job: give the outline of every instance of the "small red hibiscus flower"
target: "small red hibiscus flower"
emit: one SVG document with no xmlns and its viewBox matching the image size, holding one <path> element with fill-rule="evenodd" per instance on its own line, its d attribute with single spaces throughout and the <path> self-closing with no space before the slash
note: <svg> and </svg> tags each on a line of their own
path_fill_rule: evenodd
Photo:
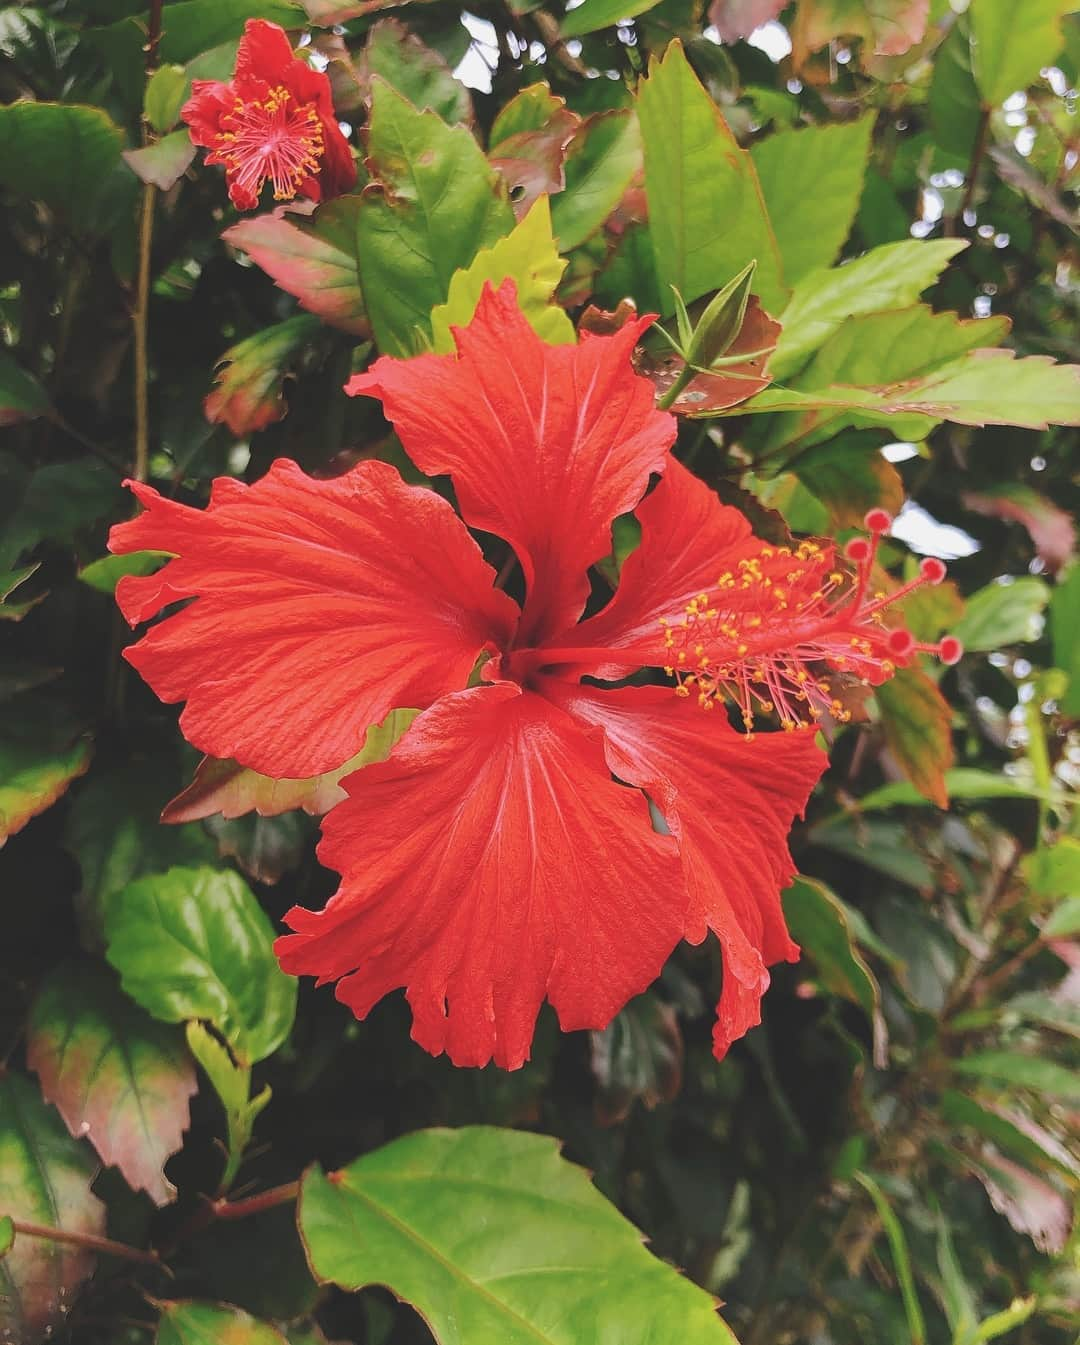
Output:
<svg viewBox="0 0 1080 1345">
<path fill-rule="evenodd" d="M 786 838 L 825 764 L 811 724 L 836 699 L 823 673 L 829 666 L 880 682 L 918 646 L 883 622 L 887 599 L 868 590 L 874 545 L 855 546 L 858 576 L 845 575 L 826 546 L 766 547 L 745 521 L 669 455 L 676 422 L 654 408 L 652 384 L 632 371 L 631 352 L 648 318 L 573 346 L 546 346 L 523 319 L 510 283 L 485 292 L 453 355 L 380 360 L 346 390 L 380 398 L 408 453 L 424 473 L 451 477 L 462 518 L 432 490 L 404 484 L 392 466 L 368 460 L 337 479 L 317 482 L 283 459 L 253 486 L 218 479 L 205 512 L 133 485 L 146 512 L 112 530 L 111 550 L 166 549 L 176 557 L 155 575 L 122 579 L 117 599 L 132 624 L 185 601 L 125 653 L 163 701 L 187 701 L 180 724 L 194 746 L 279 778 L 307 777 L 339 767 L 359 750 L 368 728 L 397 706 L 423 710 L 386 759 L 345 778 L 348 797 L 325 817 L 319 856 L 342 880 L 323 911 L 292 908 L 276 951 L 285 970 L 337 982 L 337 996 L 362 1017 L 389 991 L 405 988 L 418 1043 L 461 1064 L 517 1067 L 527 1059 L 539 1006 L 549 998 L 564 1028 L 599 1028 L 655 978 L 677 941 L 718 934 L 725 970 L 714 1041 L 717 1056 L 758 1020 L 770 963 L 796 957 L 778 897 L 794 873 Z M 635 509 L 643 533 L 609 602 L 587 617 L 591 567 L 610 550 L 612 520 Z M 524 574 L 523 604 L 502 592 L 469 527 L 506 539 Z M 731 698 L 745 717 L 775 710 L 789 732 L 743 734 L 710 706 Z M 650 803 L 664 819 L 666 835 L 652 825 Z M 626 684 L 646 668 L 653 684 Z"/>
<path fill-rule="evenodd" d="M 295 56 L 283 29 L 267 20 L 249 19 L 239 46 L 233 78 L 228 82 L 196 80 L 181 114 L 194 144 L 210 149 L 206 163 L 224 165 L 230 198 L 239 210 L 256 209 L 264 183 L 270 181 L 276 201 L 287 201 L 301 194 L 316 202 L 342 194 L 355 184 L 357 175 L 352 153 L 335 117 L 328 77 Z"/>
</svg>

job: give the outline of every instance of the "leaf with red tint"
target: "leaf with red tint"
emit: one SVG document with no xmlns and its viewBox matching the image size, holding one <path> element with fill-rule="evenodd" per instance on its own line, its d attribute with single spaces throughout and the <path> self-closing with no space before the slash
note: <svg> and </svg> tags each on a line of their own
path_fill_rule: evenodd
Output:
<svg viewBox="0 0 1080 1345">
<path fill-rule="evenodd" d="M 608 1126 L 626 1119 L 635 1099 L 640 1099 L 646 1108 L 653 1109 L 661 1102 L 671 1102 L 681 1089 L 684 1057 L 683 1038 L 674 1009 L 649 991 L 628 1003 L 604 1030 L 591 1034 L 591 1065 L 598 1087 L 594 1108 L 598 1124 Z"/>
<path fill-rule="evenodd" d="M 418 713 L 414 709 L 393 710 L 381 724 L 369 728 L 361 751 L 337 769 L 309 779 L 273 779 L 242 767 L 235 761 L 205 757 L 198 767 L 192 782 L 162 811 L 161 822 L 176 824 L 199 820 L 219 814 L 229 821 L 253 812 L 268 819 L 299 808 L 314 816 L 323 815 L 348 796 L 340 784 L 343 777 L 367 764 L 383 760 Z"/>
<path fill-rule="evenodd" d="M 977 493 L 966 493 L 961 497 L 965 507 L 983 515 L 1021 523 L 1027 530 L 1040 556 L 1050 573 L 1055 574 L 1068 563 L 1074 553 L 1076 541 L 1076 529 L 1070 514 L 1028 485 L 1005 483 Z"/>
<path fill-rule="evenodd" d="M 197 1086 L 195 1068 L 177 1028 L 155 1021 L 123 994 L 111 973 L 93 964 L 67 964 L 55 970 L 38 992 L 30 1017 L 27 1044 L 27 1063 L 39 1076 L 44 1097 L 58 1108 L 73 1136 L 90 1140 L 105 1163 L 117 1166 L 131 1187 L 145 1191 L 158 1206 L 172 1202 L 176 1192 L 161 1170 L 166 1159 L 180 1147 L 189 1119 L 189 1100 Z"/>
<path fill-rule="evenodd" d="M 507 103 L 494 121 L 489 141 L 489 160 L 505 179 L 516 217 L 521 220 L 540 195 L 561 192 L 565 186 L 564 166 L 568 147 L 582 124 L 582 119 L 566 107 L 565 100 L 553 94 L 546 84 L 535 84 L 523 90 Z"/>
<path fill-rule="evenodd" d="M 1048 1180 L 995 1151 L 976 1157 L 963 1155 L 965 1164 L 984 1186 L 994 1208 L 1006 1218 L 1015 1231 L 1029 1236 L 1037 1249 L 1052 1256 L 1063 1250 L 1072 1228 L 1073 1216 L 1069 1200 Z"/>
<path fill-rule="evenodd" d="M 301 314 L 263 329 L 227 350 L 216 365 L 214 388 L 205 399 L 204 409 L 207 420 L 212 424 L 225 423 L 235 436 L 242 437 L 258 431 L 283 418 L 288 413 L 283 393 L 284 382 L 302 351 L 318 334 L 321 326 L 317 318 Z"/>
<path fill-rule="evenodd" d="M 342 196 L 324 204 L 307 219 L 299 210 L 279 208 L 272 212 L 238 222 L 223 232 L 223 239 L 250 257 L 282 289 L 297 298 L 303 307 L 326 322 L 366 340 L 370 335 L 358 269 L 356 238 L 356 218 L 361 205 L 359 196 Z"/>
<path fill-rule="evenodd" d="M 348 23 L 351 19 L 360 18 L 398 4 L 401 0 L 353 0 L 353 3 L 341 3 L 341 0 L 301 0 L 309 19 L 314 26 L 329 28 Z"/>
<path fill-rule="evenodd" d="M 739 334 L 724 356 L 725 361 L 746 353 L 746 361 L 721 368 L 714 372 L 697 374 L 669 408 L 674 414 L 702 417 L 736 406 L 768 387 L 773 380 L 767 369 L 769 358 L 780 339 L 781 325 L 761 308 L 756 296 L 752 295 L 747 306 L 745 318 Z M 636 358 L 636 367 L 654 383 L 659 397 L 667 392 L 685 369 L 685 361 L 673 351 L 655 352 L 641 351 Z"/>
<path fill-rule="evenodd" d="M 34 1083 L 13 1071 L 0 1074 L 0 1189 L 5 1214 L 18 1221 L 94 1236 L 105 1235 L 105 1206 L 89 1189 L 99 1166 L 87 1146 L 72 1139 L 55 1109 L 43 1102 Z M 79 1286 L 94 1272 L 95 1254 L 82 1247 L 16 1233 L 14 1245 L 0 1261 L 0 1340 L 18 1345 L 36 1345 L 39 1340 L 48 1338 L 63 1324 Z"/>
<path fill-rule="evenodd" d="M 712 0 L 708 10 L 708 20 L 717 30 L 719 42 L 732 43 L 749 37 L 757 28 L 776 18 L 785 7 L 787 0 Z"/>
<path fill-rule="evenodd" d="M 891 680 L 877 687 L 875 692 L 887 744 L 906 777 L 924 796 L 944 810 L 949 806 L 944 772 L 953 765 L 952 710 L 933 681 L 916 666 L 899 669 Z"/>
<path fill-rule="evenodd" d="M 799 69 L 809 56 L 837 38 L 860 38 L 874 54 L 885 56 L 902 55 L 923 39 L 929 18 L 930 0 L 897 0 L 884 4 L 871 0 L 815 0 L 799 5 L 791 29 L 794 65 Z"/>
<path fill-rule="evenodd" d="M 332 810 L 323 825 L 320 861 L 342 873 L 342 885 L 321 913 L 294 907 L 285 918 L 295 933 L 278 940 L 275 950 L 284 971 L 339 981 L 336 995 L 362 1019 L 384 995 L 403 986 L 413 1012 L 413 1038 L 434 1055 L 444 1051 L 458 1065 L 520 1067 L 529 1056 L 536 1016 L 545 997 L 554 1005 L 564 1030 L 604 1027 L 631 996 L 642 992 L 659 972 L 684 927 L 686 897 L 674 841 L 651 830 L 646 800 L 612 781 L 598 738 L 541 696 L 503 683 L 451 694 L 420 716 L 386 761 L 368 767 L 348 779 L 349 800 Z"/>
<path fill-rule="evenodd" d="M 186 130 L 180 130 L 140 148 L 122 151 L 122 158 L 141 181 L 157 186 L 161 191 L 169 191 L 190 167 L 197 149 Z"/>
</svg>

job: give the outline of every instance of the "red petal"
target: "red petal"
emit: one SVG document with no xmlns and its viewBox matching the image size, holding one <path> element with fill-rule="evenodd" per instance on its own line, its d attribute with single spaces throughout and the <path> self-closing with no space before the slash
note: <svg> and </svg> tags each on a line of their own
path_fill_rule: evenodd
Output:
<svg viewBox="0 0 1080 1345">
<path fill-rule="evenodd" d="M 172 550 L 178 556 L 154 575 L 121 579 L 116 596 L 131 625 L 184 598 L 196 600 L 158 624 L 124 654 L 165 702 L 188 700 L 180 725 L 190 742 L 213 757 L 231 757 L 262 774 L 299 779 L 336 768 L 359 750 L 367 728 L 396 706 L 423 706 L 466 682 L 480 650 L 509 641 L 517 608 L 492 586 L 493 573 L 448 504 L 429 490 L 404 484 L 391 466 L 367 461 L 335 480 L 313 481 L 292 461 L 280 460 L 253 487 L 225 478 L 215 481 L 210 504 L 204 512 L 165 499 L 147 485 L 132 485 L 146 512 L 112 530 L 109 548 L 118 553 L 144 549 Z"/>
<path fill-rule="evenodd" d="M 660 643 L 660 618 L 681 613 L 689 600 L 705 590 L 712 590 L 730 552 L 751 537 L 750 524 L 739 510 L 722 504 L 713 491 L 673 458 L 662 479 L 635 512 L 643 530 L 640 545 L 623 563 L 618 589 L 606 607 L 574 629 L 571 644 L 609 649 L 644 643 Z M 599 675 L 617 675 L 618 664 L 596 670 Z"/>
<path fill-rule="evenodd" d="M 793 818 L 800 816 L 827 760 L 808 731 L 746 736 L 733 730 L 721 714 L 707 712 L 661 688 L 628 688 L 606 691 L 549 680 L 544 691 L 582 721 L 605 729 L 608 765 L 618 778 L 645 790 L 656 803 L 679 842 L 690 898 L 686 937 L 696 943 L 711 929 L 719 936 L 724 952 L 724 987 L 714 1031 L 714 1050 L 720 1059 L 732 1042 L 760 1020 L 760 998 L 769 984 L 765 965 L 799 956 L 784 921 L 779 894 L 796 872 L 786 844 Z"/>
<path fill-rule="evenodd" d="M 486 286 L 470 326 L 456 330 L 457 356 L 427 355 L 405 361 L 384 357 L 345 387 L 349 393 L 379 396 L 409 455 L 426 474 L 451 474 L 466 522 L 504 537 L 514 548 L 525 572 L 527 597 L 520 644 L 535 644 L 571 624 L 580 614 L 589 590 L 586 568 L 609 551 L 612 519 L 638 504 L 651 473 L 664 470 L 675 433 L 675 419 L 654 409 L 651 383 L 631 372 L 630 353 L 650 318 L 628 323 L 615 335 L 589 338 L 576 346 L 549 346 L 538 338 L 518 308 L 512 281 L 495 291 Z"/>
<path fill-rule="evenodd" d="M 339 981 L 338 996 L 362 1018 L 387 992 L 405 986 L 414 1017 L 413 1037 L 433 1055 L 445 1051 L 457 1065 L 519 1067 L 528 1057 L 537 1013 L 546 994 L 566 1029 L 603 1027 L 626 1002 L 654 979 L 682 931 L 686 899 L 673 840 L 652 832 L 645 799 L 611 781 L 598 735 L 585 733 L 554 705 L 507 682 L 450 695 L 418 718 L 385 762 L 365 768 L 343 782 L 351 797 L 327 815 L 319 857 L 344 875 L 339 890 L 322 913 L 293 908 L 285 918 L 295 932 L 275 946 L 285 971 Z"/>
<path fill-rule="evenodd" d="M 188 126 L 191 140 L 195 145 L 212 148 L 220 129 L 220 120 L 223 113 L 232 109 L 235 99 L 228 85 L 219 81 L 195 80 L 192 84 L 192 94 L 181 109 L 180 117 Z"/>
<path fill-rule="evenodd" d="M 278 25 L 262 19 L 250 19 L 246 21 L 244 34 L 239 43 L 233 78 L 243 79 L 248 78 L 263 80 L 271 85 L 284 84 L 288 87 L 288 79 L 294 62 L 298 62 L 285 31 Z"/>
</svg>

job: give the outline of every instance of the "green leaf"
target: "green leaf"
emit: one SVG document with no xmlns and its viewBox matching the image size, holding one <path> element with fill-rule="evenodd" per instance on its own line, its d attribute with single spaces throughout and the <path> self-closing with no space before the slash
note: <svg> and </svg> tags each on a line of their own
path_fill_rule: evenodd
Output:
<svg viewBox="0 0 1080 1345">
<path fill-rule="evenodd" d="M 60 798 L 74 781 L 88 769 L 92 753 L 91 742 L 68 717 L 45 701 L 18 698 L 5 703 L 0 721 L 0 845 Z"/>
<path fill-rule="evenodd" d="M 314 830 L 302 812 L 294 811 L 275 817 L 263 817 L 253 812 L 236 819 L 227 819 L 217 816 L 206 819 L 206 829 L 217 841 L 219 854 L 224 858 L 232 858 L 243 872 L 257 882 L 273 886 L 287 872 L 298 867 L 311 845 Z"/>
<path fill-rule="evenodd" d="M 987 585 L 968 598 L 965 612 L 952 631 L 968 652 L 994 651 L 1005 646 L 1037 639 L 1042 629 L 1041 615 L 1050 598 L 1050 590 L 1043 581 L 1033 576 L 1023 576 L 1008 584 L 996 583 Z"/>
<path fill-rule="evenodd" d="M 591 1033 L 591 1065 L 598 1087 L 594 1109 L 599 1125 L 613 1125 L 626 1118 L 636 1098 L 651 1110 L 662 1101 L 673 1101 L 682 1084 L 684 1050 L 682 1037 L 675 1010 L 649 991 L 632 998 L 605 1029 Z"/>
<path fill-rule="evenodd" d="M 357 242 L 362 285 L 374 335 L 382 353 L 400 356 L 415 353 L 416 334 L 429 341 L 431 309 L 446 299 L 454 272 L 468 267 L 478 251 L 508 233 L 515 222 L 500 177 L 488 163 L 472 134 L 465 127 L 450 128 L 433 112 L 418 112 L 384 80 L 373 78 L 367 165 L 374 179 L 362 195 L 357 220 Z"/>
<path fill-rule="evenodd" d="M 954 803 L 959 800 L 1032 799 L 1045 798 L 1044 794 L 1030 783 L 995 772 L 973 768 L 957 767 L 945 771 L 943 779 L 948 797 Z M 909 806 L 927 805 L 930 801 L 911 784 L 905 781 L 896 781 L 869 792 L 858 801 L 860 811 L 865 812 L 881 810 L 898 805 Z"/>
<path fill-rule="evenodd" d="M 363 66 L 368 75 L 378 75 L 391 85 L 416 108 L 432 110 L 450 125 L 472 122 L 473 112 L 469 91 L 454 75 L 447 61 L 395 18 L 385 18 L 378 21 L 371 27 L 362 58 Z"/>
<path fill-rule="evenodd" d="M 317 336 L 321 325 L 316 317 L 300 314 L 281 322 L 267 326 L 233 346 L 222 355 L 215 366 L 215 386 L 205 399 L 204 408 L 207 419 L 213 424 L 225 423 L 235 437 L 245 437 L 285 417 L 288 409 L 284 397 L 284 383 L 302 354 Z"/>
<path fill-rule="evenodd" d="M 1068 1101 L 1080 1101 L 1080 1076 L 1076 1071 L 1044 1058 L 1003 1050 L 986 1050 L 952 1062 L 952 1068 L 958 1073 L 996 1082 L 1009 1084 Z"/>
<path fill-rule="evenodd" d="M 187 93 L 188 83 L 187 73 L 183 66 L 166 64 L 158 67 L 149 78 L 146 86 L 143 108 L 144 114 L 152 129 L 159 134 L 165 134 L 175 126 Z"/>
<path fill-rule="evenodd" d="M 274 1327 L 231 1305 L 200 1302 L 192 1300 L 177 1300 L 163 1304 L 154 1345 L 287 1345 L 286 1338 Z"/>
<path fill-rule="evenodd" d="M 1055 909 L 1041 930 L 1041 937 L 1048 940 L 1071 938 L 1080 933 L 1080 896 L 1072 896 L 1063 901 Z"/>
<path fill-rule="evenodd" d="M 857 430 L 847 432 L 799 452 L 791 467 L 797 477 L 828 509 L 835 528 L 862 527 L 866 513 L 872 508 L 883 508 L 892 516 L 898 514 L 904 502 L 903 482 L 895 467 L 880 454 L 880 434 Z"/>
<path fill-rule="evenodd" d="M 925 304 L 850 318 L 828 337 L 802 370 L 787 382 L 790 389 L 811 394 L 820 388 L 859 400 L 859 393 L 849 394 L 848 389 L 894 384 L 931 373 L 974 348 L 997 345 L 1008 333 L 1010 323 L 1004 318 L 964 320 L 951 313 L 934 314 Z M 770 416 L 760 441 L 755 440 L 755 452 L 773 454 L 781 447 L 795 442 L 804 448 L 835 436 L 841 429 L 866 423 L 866 417 L 830 408 Z M 785 337 L 782 331 L 778 350 L 783 348 Z"/>
<path fill-rule="evenodd" d="M 971 1338 L 971 1345 L 977 1345 L 1000 1337 L 1027 1321 L 1034 1313 L 1039 1304 L 1035 1294 L 1025 1299 L 1017 1298 L 1006 1308 L 984 1319 L 976 1328 Z"/>
<path fill-rule="evenodd" d="M 649 222 L 664 312 L 671 312 L 671 285 L 678 289 L 687 302 L 721 287 L 751 261 L 757 260 L 756 292 L 767 310 L 777 314 L 787 300 L 778 250 L 751 155 L 739 147 L 721 113 L 688 64 L 680 41 L 673 40 L 662 60 L 650 59 L 649 77 L 640 81 L 637 104 L 643 142 Z"/>
<path fill-rule="evenodd" d="M 169 191 L 189 168 L 194 159 L 196 148 L 185 128 L 167 135 L 163 138 L 137 149 L 123 151 L 123 160 L 142 182 L 151 184 L 163 191 Z"/>
<path fill-rule="evenodd" d="M 0 460 L 0 569 L 11 568 L 23 553 L 46 541 L 60 545 L 73 543 L 80 533 L 105 516 L 118 511 L 125 494 L 116 475 L 101 463 L 86 459 L 68 462 L 51 463 L 29 472 L 8 460 Z"/>
<path fill-rule="evenodd" d="M 0 1073 L 0 1182 L 5 1214 L 18 1221 L 97 1236 L 105 1233 L 105 1207 L 89 1190 L 97 1167 L 88 1148 L 70 1137 L 55 1109 L 46 1105 L 30 1081 L 13 1073 Z M 52 1335 L 65 1319 L 74 1293 L 95 1268 L 94 1254 L 81 1247 L 41 1238 L 18 1236 L 12 1249 L 0 1261 L 0 1339 L 31 1345 Z"/>
<path fill-rule="evenodd" d="M 365 339 L 370 334 L 359 271 L 357 228 L 362 199 L 356 195 L 337 198 L 321 205 L 310 219 L 268 213 L 240 221 L 223 232 L 222 239 L 246 254 L 283 289 L 298 299 L 303 307 L 329 324 Z"/>
<path fill-rule="evenodd" d="M 347 797 L 339 782 L 346 776 L 366 765 L 386 758 L 394 744 L 405 732 L 419 712 L 411 708 L 392 710 L 380 724 L 369 727 L 360 753 L 334 771 L 306 780 L 275 780 L 258 774 L 231 760 L 203 758 L 190 785 L 165 807 L 161 821 L 172 823 L 196 821 L 219 813 L 227 819 L 237 818 L 253 811 L 264 817 L 272 817 L 300 808 L 312 815 L 320 816 Z"/>
<path fill-rule="evenodd" d="M 14 570 L 0 572 L 0 620 L 19 621 L 40 602 L 47 596 L 47 592 L 40 592 L 31 597 L 12 602 L 8 601 L 12 594 L 21 588 L 40 568 L 40 562 Z"/>
<path fill-rule="evenodd" d="M 242 35 L 248 18 L 260 18 L 279 25 L 285 29 L 300 30 L 307 26 L 307 16 L 301 5 L 290 0 L 181 0 L 168 6 L 167 22 L 163 26 L 159 55 L 162 63 L 186 64 L 206 52 Z M 138 24 L 146 21 L 134 19 L 127 22 Z"/>
<path fill-rule="evenodd" d="M 934 59 L 928 99 L 931 123 L 935 144 L 968 163 L 978 132 L 981 115 L 980 95 L 971 70 L 971 53 L 968 19 L 963 16 L 957 20 L 945 41 L 938 49 Z"/>
<path fill-rule="evenodd" d="M 66 964 L 54 969 L 35 997 L 28 1026 L 27 1063 L 39 1076 L 44 1097 L 56 1106 L 73 1136 L 90 1140 L 105 1163 L 117 1166 L 131 1187 L 146 1192 L 157 1205 L 169 1204 L 176 1192 L 161 1170 L 166 1159 L 179 1148 L 188 1122 L 189 1100 L 196 1087 L 194 1067 L 178 1031 L 148 1017 L 124 995 L 105 969 L 86 963 Z"/>
<path fill-rule="evenodd" d="M 887 1031 L 881 1009 L 881 997 L 878 983 L 856 947 L 846 908 L 826 885 L 816 880 L 798 876 L 782 894 L 784 914 L 792 937 L 814 964 L 821 984 L 828 993 L 847 999 L 863 1010 L 873 1029 L 875 1064 L 881 1069 L 887 1064 Z"/>
<path fill-rule="evenodd" d="M 0 1219 L 0 1259 L 6 1256 L 13 1246 L 15 1238 L 15 1230 L 13 1221 L 9 1215 L 2 1215 Z"/>
<path fill-rule="evenodd" d="M 935 883 L 933 870 L 919 851 L 912 847 L 910 838 L 905 828 L 891 821 L 876 818 L 868 821 L 845 819 L 818 824 L 810 831 L 810 837 L 815 844 L 848 857 L 920 891 L 931 891 Z"/>
<path fill-rule="evenodd" d="M 901 1225 L 879 1184 L 866 1173 L 861 1171 L 854 1174 L 855 1179 L 867 1192 L 870 1196 L 889 1243 L 900 1289 L 912 1345 L 925 1345 L 926 1337 L 925 1323 L 915 1286 L 906 1239 Z"/>
<path fill-rule="evenodd" d="M 582 0 L 581 4 L 561 18 L 560 31 L 563 39 L 581 36 L 614 25 L 618 20 L 633 18 L 655 7 L 661 0 Z"/>
<path fill-rule="evenodd" d="M 1002 1015 L 1016 1015 L 1025 1020 L 1035 1022 L 1080 1040 L 1080 1006 L 1069 1001 L 1067 997 L 1054 992 L 1044 993 L 1034 991 L 1023 993 L 1011 999 L 1001 1006 Z"/>
<path fill-rule="evenodd" d="M 754 143 L 750 151 L 779 248 L 785 281 L 791 286 L 817 268 L 831 266 L 848 235 L 858 209 L 876 115 L 872 113 L 851 122 L 780 131 Z"/>
<path fill-rule="evenodd" d="M 641 135 L 637 117 L 630 108 L 599 113 L 586 120 L 569 144 L 564 164 L 565 188 L 551 198 L 552 224 L 561 252 L 566 253 L 579 246 L 596 233 L 619 203 L 642 163 Z"/>
<path fill-rule="evenodd" d="M 942 809 L 947 808 L 949 801 L 944 777 L 954 758 L 952 738 L 952 710 L 933 681 L 917 666 L 899 669 L 894 677 L 874 690 L 887 743 L 906 777 L 924 795 Z"/>
<path fill-rule="evenodd" d="M 35 378 L 20 367 L 9 353 L 0 348 L 0 429 L 47 414 L 50 408 L 48 395 Z"/>
<path fill-rule="evenodd" d="M 1062 836 L 1053 844 L 1039 847 L 1022 860 L 1022 871 L 1033 893 L 1044 900 L 1054 901 L 1070 897 L 1080 891 L 1080 840 L 1072 836 Z"/>
<path fill-rule="evenodd" d="M 552 301 L 566 263 L 559 258 L 552 234 L 551 217 L 547 197 L 541 197 L 511 233 L 477 255 L 466 270 L 456 272 L 450 283 L 447 302 L 435 308 L 431 315 L 434 350 L 439 353 L 452 353 L 455 347 L 450 327 L 466 326 L 471 320 L 485 283 L 490 283 L 496 290 L 506 278 L 515 281 L 519 306 L 540 338 L 553 344 L 573 343 L 575 335 L 573 326 L 565 312 Z"/>
<path fill-rule="evenodd" d="M 113 220 L 107 207 L 116 173 L 127 175 L 120 158 L 125 141 L 124 133 L 101 108 L 71 104 L 21 101 L 0 107 L 0 185 L 17 194 L 41 201 L 63 216 L 65 224 L 75 232 L 90 233 L 109 226 Z"/>
<path fill-rule="evenodd" d="M 913 304 L 927 287 L 933 283 L 950 260 L 968 245 L 962 240 L 948 239 L 923 241 L 908 240 L 879 247 L 839 267 L 810 274 L 798 283 L 786 308 L 779 314 L 784 331 L 771 364 L 775 379 L 783 379 L 806 362 L 807 358 L 850 318 Z"/>
<path fill-rule="evenodd" d="M 170 793 L 171 771 L 163 771 L 160 757 L 147 760 L 138 758 L 110 771 L 97 772 L 79 788 L 68 812 L 63 845 L 77 859 L 83 878 L 78 904 L 99 938 L 98 926 L 109 898 L 141 874 L 163 871 L 175 865 L 208 862 L 215 858 L 215 846 L 200 826 L 166 827 L 159 825 L 159 814 Z"/>
<path fill-rule="evenodd" d="M 154 572 L 170 557 L 172 553 L 147 550 L 115 556 L 107 555 L 83 567 L 78 574 L 79 580 L 98 592 L 112 596 L 120 579 L 127 575 L 145 576 Z"/>
<path fill-rule="evenodd" d="M 971 7 L 969 18 L 972 52 L 972 70 L 984 103 L 995 108 L 1014 92 L 1025 90 L 1036 81 L 1042 68 L 1053 65 L 1064 44 L 1061 18 L 1075 8 L 1075 0 L 1025 0 L 1022 6 L 1007 0 L 978 0 Z"/>
<path fill-rule="evenodd" d="M 244 881 L 233 872 L 177 867 L 164 874 L 139 878 L 109 899 L 106 914 L 107 959 L 119 971 L 126 991 L 155 1017 L 170 1023 L 204 1018 L 220 1031 L 242 1064 L 252 1064 L 272 1053 L 288 1036 L 295 1012 L 297 982 L 280 971 L 272 951 L 274 934 L 269 921 Z"/>
<path fill-rule="evenodd" d="M 1065 671 L 1069 680 L 1061 701 L 1062 712 L 1071 717 L 1080 717 L 1080 564 L 1073 564 L 1059 582 L 1050 601 L 1050 627 L 1055 665 Z"/>
<path fill-rule="evenodd" d="M 302 1185 L 298 1219 L 315 1275 L 350 1290 L 379 1282 L 415 1306 L 443 1344 L 490 1341 L 505 1345 L 581 1345 L 584 1330 L 591 1340 L 676 1340 L 682 1345 L 734 1342 L 708 1295 L 644 1248 L 640 1234 L 592 1187 L 585 1172 L 560 1158 L 555 1140 L 543 1136 L 481 1127 L 416 1132 L 362 1157 L 328 1179 L 317 1167 L 307 1170 Z"/>
<path fill-rule="evenodd" d="M 939 1213 L 938 1230 L 937 1261 L 942 1280 L 943 1304 L 949 1326 L 953 1333 L 953 1345 L 970 1345 L 977 1318 L 977 1309 L 974 1295 L 964 1275 L 955 1251 L 947 1220 Z"/>
</svg>

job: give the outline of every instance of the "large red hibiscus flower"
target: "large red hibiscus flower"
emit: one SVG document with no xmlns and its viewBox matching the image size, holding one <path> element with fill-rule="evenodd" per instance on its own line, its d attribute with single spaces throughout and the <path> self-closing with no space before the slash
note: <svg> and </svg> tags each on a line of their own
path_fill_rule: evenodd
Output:
<svg viewBox="0 0 1080 1345">
<path fill-rule="evenodd" d="M 224 165 L 230 198 L 238 210 L 256 209 L 264 183 L 271 182 L 275 201 L 291 200 L 299 194 L 317 202 L 347 192 L 358 178 L 352 153 L 334 115 L 329 78 L 295 55 L 283 29 L 265 19 L 248 20 L 239 46 L 233 78 L 229 82 L 196 80 L 181 114 L 194 144 L 210 149 L 206 163 Z"/>
<path fill-rule="evenodd" d="M 157 575 L 122 579 L 117 598 L 132 624 L 187 599 L 126 653 L 162 700 L 187 702 L 180 725 L 197 748 L 282 779 L 336 769 L 359 750 L 367 729 L 397 706 L 423 709 L 387 759 L 345 779 L 348 797 L 325 817 L 319 855 L 343 880 L 324 910 L 291 909 L 277 952 L 286 971 L 337 981 L 337 995 L 361 1017 L 387 992 L 405 987 L 419 1044 L 460 1064 L 517 1067 L 528 1057 L 536 1016 L 546 996 L 566 1029 L 600 1027 L 655 978 L 678 940 L 719 935 L 725 966 L 715 1041 L 717 1055 L 758 1020 L 770 962 L 796 957 L 778 897 L 794 873 L 786 839 L 825 763 L 809 723 L 832 699 L 823 662 L 879 682 L 915 650 L 910 636 L 882 624 L 883 598 L 867 593 L 871 546 L 865 544 L 857 580 L 843 578 L 826 547 L 770 548 L 752 536 L 749 525 L 669 455 L 676 424 L 654 408 L 652 385 L 631 371 L 630 353 L 647 319 L 573 346 L 545 346 L 521 316 L 510 284 L 485 294 L 454 355 L 380 360 L 347 391 L 379 397 L 412 460 L 429 476 L 449 475 L 462 516 L 430 489 L 406 485 L 389 465 L 367 461 L 335 480 L 315 481 L 284 459 L 252 486 L 219 479 L 205 512 L 164 499 L 146 485 L 133 486 L 146 512 L 112 530 L 112 550 L 161 549 L 176 555 Z M 643 534 L 610 601 L 587 618 L 591 566 L 609 552 L 613 519 L 635 509 Z M 503 592 L 467 526 L 510 542 L 525 581 L 521 606 Z M 713 707 L 724 697 L 752 713 L 776 710 L 790 732 L 740 733 Z"/>
</svg>

